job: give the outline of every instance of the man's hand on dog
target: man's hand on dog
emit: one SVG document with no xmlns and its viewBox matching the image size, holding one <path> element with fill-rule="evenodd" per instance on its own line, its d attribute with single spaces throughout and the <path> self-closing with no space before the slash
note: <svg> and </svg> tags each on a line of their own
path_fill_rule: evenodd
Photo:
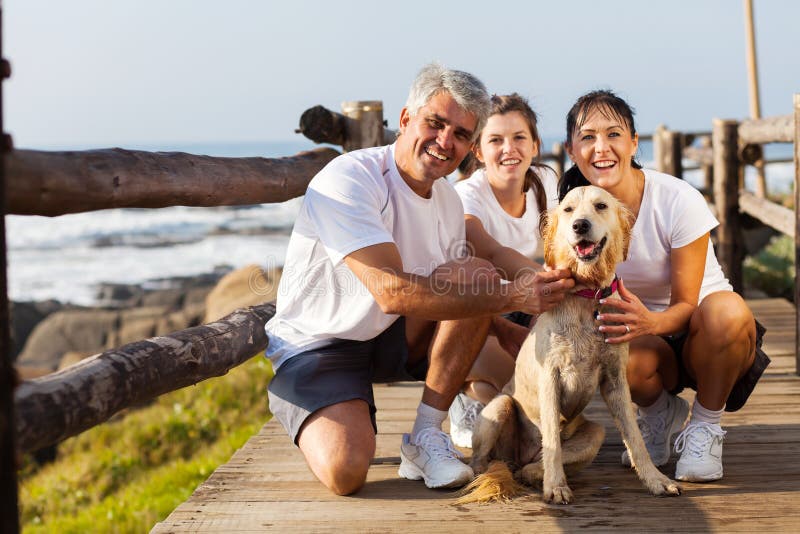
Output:
<svg viewBox="0 0 800 534">
<path fill-rule="evenodd" d="M 553 308 L 564 299 L 566 293 L 576 285 L 569 269 L 556 269 L 547 271 L 541 271 L 534 273 L 527 273 L 516 278 L 513 283 L 515 289 L 517 293 L 514 297 L 514 311 L 521 311 L 533 315 L 538 315 Z"/>
<path fill-rule="evenodd" d="M 652 312 L 645 307 L 636 295 L 626 289 L 623 280 L 619 279 L 618 295 L 622 298 L 608 298 L 599 300 L 600 304 L 619 310 L 617 313 L 607 312 L 601 313 L 597 317 L 598 330 L 606 335 L 606 342 L 611 344 L 629 342 L 637 337 L 653 333 L 655 323 Z"/>
</svg>

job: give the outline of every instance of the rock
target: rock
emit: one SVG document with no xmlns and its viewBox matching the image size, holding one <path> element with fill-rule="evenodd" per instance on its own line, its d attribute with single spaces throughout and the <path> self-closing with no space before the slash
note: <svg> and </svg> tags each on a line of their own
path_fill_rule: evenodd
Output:
<svg viewBox="0 0 800 534">
<path fill-rule="evenodd" d="M 186 305 L 183 309 L 171 313 L 159 319 L 156 324 L 156 331 L 155 335 L 159 336 L 168 334 L 202 324 L 205 312 L 205 304 L 203 302 Z"/>
<path fill-rule="evenodd" d="M 37 325 L 31 333 L 18 359 L 19 365 L 45 367 L 55 371 L 63 354 L 68 351 L 75 351 L 96 353 L 104 351 L 110 333 L 118 328 L 119 312 L 111 310 L 87 309 L 71 309 L 54 312 Z"/>
<path fill-rule="evenodd" d="M 14 366 L 20 381 L 30 380 L 52 373 L 53 369 L 49 367 L 44 367 L 31 365 L 17 364 Z"/>
<path fill-rule="evenodd" d="M 142 297 L 139 305 L 143 307 L 161 307 L 169 309 L 178 309 L 183 306 L 185 295 L 185 291 L 181 288 L 174 288 L 152 291 L 145 293 Z"/>
<path fill-rule="evenodd" d="M 265 273 L 262 267 L 255 265 L 248 266 L 235 270 L 223 277 L 206 298 L 206 309 L 204 323 L 214 322 L 239 308 L 256 305 L 275 300 L 277 293 L 278 284 L 282 270 L 275 269 Z"/>
<path fill-rule="evenodd" d="M 206 274 L 149 281 L 141 285 L 131 284 L 101 284 L 99 295 L 107 308 L 75 308 L 59 309 L 63 306 L 55 301 L 44 303 L 14 303 L 19 327 L 15 337 L 25 342 L 16 362 L 26 376 L 39 376 L 80 360 L 84 357 L 155 336 L 167 334 L 201 324 L 205 315 L 206 299 L 216 284 L 229 269 L 221 268 Z M 221 306 L 235 306 L 230 310 L 273 298 L 277 288 L 271 289 L 272 280 L 262 276 L 253 278 L 253 286 L 258 291 L 269 288 L 265 297 L 248 291 L 247 278 L 243 290 L 230 282 L 222 289 Z"/>
<path fill-rule="evenodd" d="M 105 350 L 112 349 L 130 343 L 152 337 L 156 335 L 156 326 L 158 322 L 170 309 L 163 306 L 149 306 L 137 308 L 121 310 L 118 312 L 119 316 L 118 327 L 112 332 L 109 335 L 105 345 Z"/>
<path fill-rule="evenodd" d="M 9 306 L 11 326 L 10 330 L 11 342 L 11 360 L 14 361 L 24 346 L 28 337 L 38 323 L 46 317 L 54 312 L 64 308 L 63 304 L 55 300 L 49 300 L 41 302 L 10 302 Z"/>
<path fill-rule="evenodd" d="M 129 305 L 138 305 L 138 301 L 142 298 L 144 291 L 139 284 L 125 284 L 104 282 L 99 285 L 96 295 L 97 303 L 98 307 L 119 307 Z"/>
</svg>

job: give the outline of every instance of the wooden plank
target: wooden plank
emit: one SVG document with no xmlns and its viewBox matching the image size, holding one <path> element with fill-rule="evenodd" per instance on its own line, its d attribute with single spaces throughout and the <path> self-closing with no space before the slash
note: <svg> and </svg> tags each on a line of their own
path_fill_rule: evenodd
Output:
<svg viewBox="0 0 800 534">
<path fill-rule="evenodd" d="M 422 483 L 398 478 L 400 435 L 410 429 L 421 393 L 421 385 L 412 383 L 375 387 L 378 425 L 377 452 L 364 489 L 352 497 L 336 497 L 316 481 L 297 450 L 277 423 L 270 422 L 164 521 L 154 526 L 153 532 L 257 532 L 268 530 L 291 532 L 507 532 L 600 530 L 663 531 L 668 529 L 722 532 L 750 532 L 754 531 L 795 532 L 800 514 L 800 378 L 769 367 L 744 410 L 725 415 L 725 478 L 709 484 L 684 483 L 684 495 L 674 498 L 654 498 L 647 493 L 632 470 L 619 465 L 623 444 L 602 400 L 597 395 L 586 409 L 587 416 L 605 425 L 607 437 L 595 462 L 569 480 L 577 500 L 569 507 L 543 504 L 540 490 L 533 488 L 509 504 L 454 506 L 455 492 L 426 489 Z M 769 330 L 768 336 L 793 336 L 795 307 L 782 299 L 747 301 Z M 663 469 L 665 473 L 674 474 L 675 456 Z M 680 395 L 691 401 L 694 392 L 686 391 Z"/>
<path fill-rule="evenodd" d="M 769 117 L 760 119 L 748 119 L 741 122 L 738 129 L 738 134 L 741 140 L 742 144 L 762 144 L 778 142 L 784 142 L 791 143 L 794 141 L 793 130 L 793 117 L 790 113 L 789 115 Z"/>
<path fill-rule="evenodd" d="M 748 214 L 765 224 L 789 236 L 794 237 L 795 227 L 795 216 L 793 211 L 783 206 L 763 198 L 759 198 L 748 191 L 742 190 L 739 194 L 739 203 L 740 211 Z"/>
</svg>

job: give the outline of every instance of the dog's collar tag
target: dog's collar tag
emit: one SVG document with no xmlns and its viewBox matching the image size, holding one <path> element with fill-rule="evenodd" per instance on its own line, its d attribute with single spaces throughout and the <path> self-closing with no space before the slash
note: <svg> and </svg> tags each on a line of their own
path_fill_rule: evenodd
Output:
<svg viewBox="0 0 800 534">
<path fill-rule="evenodd" d="M 599 300 L 608 297 L 616 291 L 619 285 L 617 276 L 615 276 L 610 286 L 604 288 L 600 288 L 596 290 L 588 289 L 583 289 L 574 293 L 575 295 L 594 300 Z"/>
</svg>

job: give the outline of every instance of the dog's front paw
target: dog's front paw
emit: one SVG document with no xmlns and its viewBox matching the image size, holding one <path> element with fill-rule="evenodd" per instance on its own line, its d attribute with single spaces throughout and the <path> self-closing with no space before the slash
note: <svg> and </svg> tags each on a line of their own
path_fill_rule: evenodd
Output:
<svg viewBox="0 0 800 534">
<path fill-rule="evenodd" d="M 543 498 L 545 502 L 557 504 L 569 504 L 573 499 L 573 494 L 569 486 L 565 483 L 558 485 L 551 486 L 551 485 L 545 482 L 543 489 Z"/>
<path fill-rule="evenodd" d="M 653 495 L 660 496 L 664 495 L 671 496 L 677 496 L 681 494 L 682 487 L 676 482 L 661 474 L 661 476 L 645 481 L 646 486 Z"/>
<path fill-rule="evenodd" d="M 488 468 L 488 459 L 484 457 L 485 458 L 477 458 L 473 457 L 470 463 L 470 466 L 476 476 L 482 474 L 486 472 Z"/>
</svg>

